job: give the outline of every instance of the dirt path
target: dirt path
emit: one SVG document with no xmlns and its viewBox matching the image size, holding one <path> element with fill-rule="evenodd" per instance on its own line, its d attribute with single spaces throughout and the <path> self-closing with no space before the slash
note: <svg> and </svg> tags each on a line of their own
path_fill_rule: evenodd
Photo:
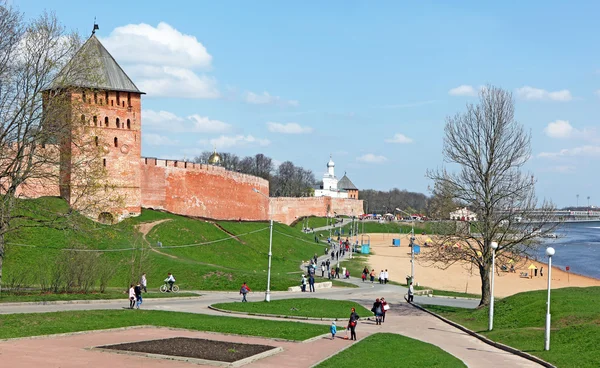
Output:
<svg viewBox="0 0 600 368">
<path fill-rule="evenodd" d="M 149 232 L 156 226 L 164 222 L 170 221 L 172 219 L 164 219 L 152 222 L 144 223 L 137 225 L 137 229 L 142 235 L 143 240 L 148 244 L 150 250 L 154 252 L 168 257 L 174 259 L 178 259 L 178 257 L 160 251 L 153 247 L 146 237 Z"/>
<path fill-rule="evenodd" d="M 142 237 L 148 246 L 150 250 L 156 253 L 173 259 L 183 260 L 178 257 L 174 255 L 169 254 L 162 252 L 154 247 L 152 245 L 146 238 L 147 234 L 156 226 L 164 222 L 170 221 L 172 219 L 163 219 L 157 221 L 145 223 L 140 224 L 136 226 L 137 230 L 142 234 Z M 185 259 L 183 261 L 195 264 L 209 266 L 218 268 L 226 270 L 231 270 L 236 271 L 232 268 L 214 264 L 202 262 L 190 259 Z M 223 232 L 224 230 L 219 227 Z"/>
</svg>

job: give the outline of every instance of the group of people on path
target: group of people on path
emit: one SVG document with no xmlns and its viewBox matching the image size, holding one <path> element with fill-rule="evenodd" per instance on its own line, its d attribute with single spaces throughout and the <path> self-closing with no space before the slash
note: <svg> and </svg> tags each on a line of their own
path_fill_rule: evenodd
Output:
<svg viewBox="0 0 600 368">
<path fill-rule="evenodd" d="M 362 272 L 362 276 L 361 277 L 363 282 L 364 282 L 368 279 L 370 279 L 371 283 L 374 283 L 376 274 L 375 269 L 369 270 L 367 266 L 366 265 Z M 389 274 L 387 269 L 384 270 L 386 271 L 383 270 L 379 273 L 378 280 L 380 284 L 387 284 L 389 280 Z"/>
<path fill-rule="evenodd" d="M 129 302 L 129 309 L 134 309 L 135 306 L 138 310 L 143 302 L 142 294 L 142 290 L 147 293 L 147 282 L 146 273 L 142 273 L 140 280 L 135 284 L 131 284 L 128 292 Z"/>
<path fill-rule="evenodd" d="M 371 310 L 374 313 L 376 325 L 381 325 L 385 320 L 385 315 L 390 307 L 386 300 L 382 297 L 383 298 L 377 298 Z M 356 327 L 360 318 L 360 317 L 356 312 L 354 306 L 351 311 L 347 326 L 347 331 L 350 331 L 350 340 L 357 341 L 356 332 Z M 335 321 L 333 321 L 330 327 L 331 339 L 333 340 L 337 332 L 337 326 Z M 345 339 L 348 339 L 347 334 Z"/>
</svg>

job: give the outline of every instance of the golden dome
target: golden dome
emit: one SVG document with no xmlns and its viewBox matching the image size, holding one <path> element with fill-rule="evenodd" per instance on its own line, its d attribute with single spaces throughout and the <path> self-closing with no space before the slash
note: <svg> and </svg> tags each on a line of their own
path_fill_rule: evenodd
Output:
<svg viewBox="0 0 600 368">
<path fill-rule="evenodd" d="M 215 148 L 214 152 L 211 154 L 208 160 L 208 163 L 212 165 L 216 165 L 220 164 L 221 160 L 221 158 L 219 154 L 217 153 L 216 148 Z"/>
</svg>

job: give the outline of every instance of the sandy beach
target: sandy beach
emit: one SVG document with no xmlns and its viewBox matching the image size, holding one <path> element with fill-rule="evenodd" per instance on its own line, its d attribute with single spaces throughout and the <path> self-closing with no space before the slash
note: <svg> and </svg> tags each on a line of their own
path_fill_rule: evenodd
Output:
<svg viewBox="0 0 600 368">
<path fill-rule="evenodd" d="M 446 269 L 427 267 L 419 263 L 417 255 L 415 265 L 415 281 L 421 286 L 425 286 L 437 289 L 477 294 L 481 294 L 481 283 L 477 268 L 470 270 L 467 266 L 456 264 Z M 383 269 L 388 269 L 390 279 L 399 282 L 405 283 L 405 277 L 410 274 L 410 251 L 408 235 L 402 235 L 401 240 L 401 247 L 392 247 L 392 238 L 398 238 L 398 234 L 370 234 L 371 249 L 374 253 L 369 258 L 369 265 L 378 272 Z M 526 265 L 516 268 L 516 273 L 504 272 L 496 273 L 495 282 L 495 297 L 505 297 L 521 292 L 535 290 L 542 290 L 547 288 L 547 264 L 530 260 Z M 566 272 L 553 266 L 552 275 L 552 288 L 600 286 L 600 280 Z M 520 272 L 530 272 L 527 268 L 532 263 L 538 267 L 538 276 L 531 278 L 520 278 Z M 429 236 L 417 235 L 417 243 L 422 245 Z M 427 252 L 427 247 L 421 247 L 421 252 Z M 540 276 L 539 271 L 543 265 L 543 276 Z"/>
</svg>

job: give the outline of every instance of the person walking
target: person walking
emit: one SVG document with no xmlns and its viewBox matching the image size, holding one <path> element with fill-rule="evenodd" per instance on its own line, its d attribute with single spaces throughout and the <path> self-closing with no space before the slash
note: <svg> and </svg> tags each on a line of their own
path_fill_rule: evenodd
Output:
<svg viewBox="0 0 600 368">
<path fill-rule="evenodd" d="M 305 276 L 306 275 L 302 275 L 301 282 L 301 290 L 302 292 L 306 292 L 306 286 L 307 280 Z"/>
<path fill-rule="evenodd" d="M 338 278 L 340 278 L 339 272 L 340 274 L 340 269 L 339 262 L 336 266 L 335 270 L 335 274 L 336 278 L 340 279 Z"/>
<path fill-rule="evenodd" d="M 240 289 L 240 295 L 242 295 L 242 302 L 247 302 L 247 298 L 246 297 L 247 295 L 250 291 L 250 289 L 246 282 L 244 282 Z"/>
<path fill-rule="evenodd" d="M 379 298 L 377 298 L 371 310 L 374 313 L 375 317 L 376 325 L 381 325 L 382 318 L 383 314 L 383 306 Z"/>
<path fill-rule="evenodd" d="M 309 282 L 309 291 L 311 292 L 315 292 L 315 280 L 313 275 L 310 275 L 308 280 Z"/>
<path fill-rule="evenodd" d="M 350 329 L 351 335 L 350 339 L 355 341 L 357 340 L 356 335 L 356 326 L 358 321 L 360 317 L 358 315 L 355 310 L 355 308 L 351 308 L 351 313 L 349 318 L 348 327 Z"/>
<path fill-rule="evenodd" d="M 375 272 L 373 268 L 370 274 L 370 280 L 373 285 L 374 282 Z"/>
<path fill-rule="evenodd" d="M 386 300 L 383 297 L 379 300 L 381 300 L 382 306 L 383 311 L 382 322 L 385 322 L 385 318 L 387 310 L 389 310 L 390 307 Z"/>
<path fill-rule="evenodd" d="M 332 321 L 332 323 L 330 327 L 331 337 L 332 341 L 334 339 L 337 331 L 336 322 L 334 321 Z"/>
<path fill-rule="evenodd" d="M 141 288 L 143 289 L 146 294 L 147 292 L 147 282 L 146 273 L 142 273 L 140 281 Z"/>
<path fill-rule="evenodd" d="M 129 309 L 133 309 L 135 304 L 135 299 L 136 301 L 135 295 L 134 284 L 131 284 L 129 290 Z"/>
<path fill-rule="evenodd" d="M 382 284 L 384 283 L 384 272 L 385 271 L 381 270 L 379 276 L 379 283 Z"/>
<path fill-rule="evenodd" d="M 321 266 L 322 277 L 324 277 L 325 269 L 325 263 L 323 262 L 322 261 Z"/>
<path fill-rule="evenodd" d="M 384 284 L 387 284 L 388 283 L 388 279 L 389 275 L 387 268 L 384 272 Z"/>
<path fill-rule="evenodd" d="M 327 259 L 326 262 L 326 266 L 328 273 L 330 270 L 330 264 L 331 264 L 329 259 Z"/>
<path fill-rule="evenodd" d="M 136 307 L 138 310 L 143 301 L 142 298 L 142 289 L 140 284 L 139 281 L 135 287 L 134 286 L 134 290 L 136 301 Z"/>
<path fill-rule="evenodd" d="M 414 296 L 414 289 L 413 284 L 411 281 L 408 290 L 408 302 L 413 302 Z"/>
</svg>

